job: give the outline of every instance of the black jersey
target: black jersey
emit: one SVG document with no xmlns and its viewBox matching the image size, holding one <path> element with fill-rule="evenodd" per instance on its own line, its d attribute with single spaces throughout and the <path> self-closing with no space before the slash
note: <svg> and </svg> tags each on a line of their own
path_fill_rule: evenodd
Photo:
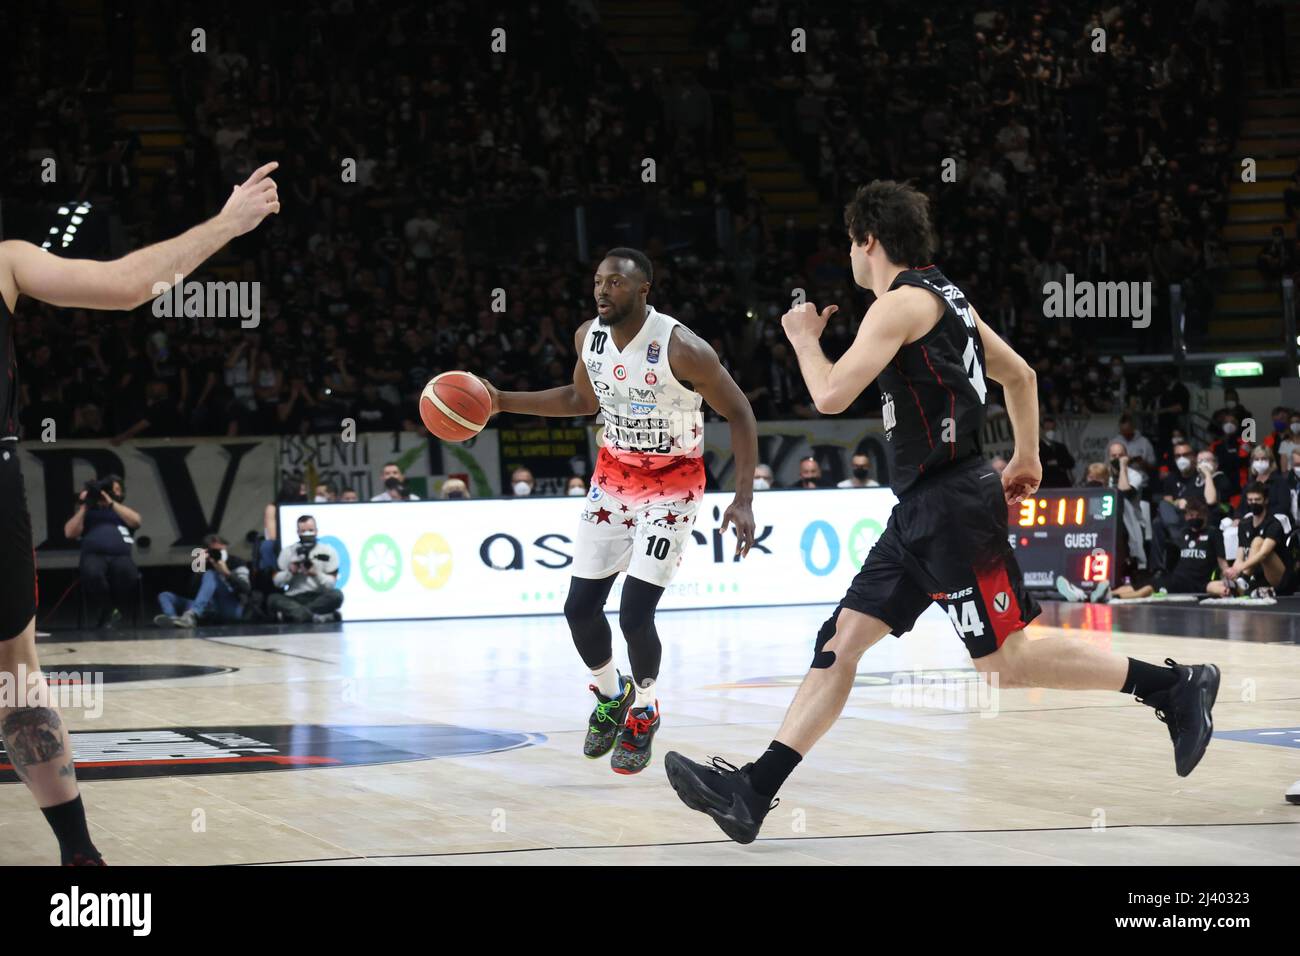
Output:
<svg viewBox="0 0 1300 956">
<path fill-rule="evenodd" d="M 14 338 L 14 318 L 3 298 L 0 296 L 0 377 L 0 439 L 18 436 L 19 427 L 19 393 L 17 373 L 17 359 Z"/>
<path fill-rule="evenodd" d="M 1179 542 L 1179 556 L 1168 579 L 1167 590 L 1176 593 L 1202 593 L 1219 568 L 1218 561 L 1225 556 L 1222 535 L 1218 528 L 1212 526 L 1194 530 L 1189 528 L 1185 529 Z"/>
<path fill-rule="evenodd" d="M 918 481 L 979 453 L 987 389 L 984 352 L 972 311 L 963 293 L 934 266 L 902 271 L 890 286 L 891 290 L 907 284 L 927 289 L 943 300 L 946 309 L 933 328 L 921 339 L 902 346 L 878 377 L 887 440 L 893 444 L 892 490 L 900 497 Z"/>
<path fill-rule="evenodd" d="M 1289 571 L 1291 567 L 1290 555 L 1286 543 L 1291 530 L 1289 520 L 1283 516 L 1269 514 L 1261 524 L 1256 526 L 1252 515 L 1242 518 L 1238 524 L 1238 543 L 1243 552 L 1248 554 L 1252 540 L 1257 537 L 1264 537 L 1274 540 L 1274 552 Z"/>
</svg>

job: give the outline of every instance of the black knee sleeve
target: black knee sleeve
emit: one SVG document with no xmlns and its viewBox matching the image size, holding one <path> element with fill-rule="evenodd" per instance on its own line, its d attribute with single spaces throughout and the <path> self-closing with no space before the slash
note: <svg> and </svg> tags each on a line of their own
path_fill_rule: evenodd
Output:
<svg viewBox="0 0 1300 956">
<path fill-rule="evenodd" d="M 824 647 L 834 636 L 836 632 L 837 620 L 842 607 L 838 605 L 833 614 L 822 626 L 818 633 L 815 644 L 814 655 L 811 665 L 812 668 L 825 669 L 832 667 L 837 657 L 833 651 L 825 651 Z"/>
<path fill-rule="evenodd" d="M 572 577 L 564 608 L 564 613 L 569 624 L 576 649 L 588 668 L 594 670 L 612 658 L 612 643 L 611 630 L 604 613 L 604 606 L 616 575 L 611 575 L 602 579 Z"/>
<path fill-rule="evenodd" d="M 620 608 L 620 625 L 628 645 L 629 659 L 634 680 L 640 685 L 643 681 L 657 679 L 661 662 L 662 646 L 655 626 L 654 614 L 665 588 L 628 576 L 625 581 Z"/>
</svg>

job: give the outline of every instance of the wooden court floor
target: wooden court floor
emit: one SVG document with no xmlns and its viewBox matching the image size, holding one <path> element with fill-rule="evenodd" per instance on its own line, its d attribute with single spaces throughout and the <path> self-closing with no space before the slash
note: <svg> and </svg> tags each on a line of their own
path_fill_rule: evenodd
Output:
<svg viewBox="0 0 1300 956">
<path fill-rule="evenodd" d="M 1285 803 L 1283 791 L 1300 776 L 1300 642 L 1287 615 L 1050 605 L 1031 634 L 1069 636 L 1150 660 L 1215 661 L 1223 671 L 1214 742 L 1189 778 L 1176 776 L 1168 734 L 1149 709 L 1115 693 L 1030 690 L 982 692 L 947 618 L 932 608 L 905 639 L 887 638 L 865 656 L 844 716 L 789 780 L 757 843 L 736 847 L 706 818 L 683 807 L 666 783 L 660 757 L 671 748 L 698 759 L 717 753 L 740 765 L 756 757 L 771 739 L 810 659 L 812 638 L 832 607 L 665 612 L 657 619 L 665 653 L 658 691 L 664 718 L 651 768 L 635 778 L 619 776 L 579 752 L 592 697 L 562 617 L 347 624 L 310 631 L 187 637 L 159 631 L 95 641 L 67 635 L 40 643 L 47 672 L 106 674 L 97 706 L 67 709 L 94 838 L 110 864 L 556 865 L 618 862 L 735 865 L 880 864 L 1300 864 L 1300 807 Z M 54 840 L 21 783 L 0 784 L 0 863 L 45 864 L 58 859 Z"/>
</svg>

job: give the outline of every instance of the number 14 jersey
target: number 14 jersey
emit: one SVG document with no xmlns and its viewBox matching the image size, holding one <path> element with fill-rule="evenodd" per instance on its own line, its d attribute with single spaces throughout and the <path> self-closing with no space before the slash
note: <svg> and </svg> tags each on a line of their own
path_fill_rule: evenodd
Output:
<svg viewBox="0 0 1300 956">
<path fill-rule="evenodd" d="M 944 301 L 946 310 L 935 325 L 923 338 L 902 346 L 878 376 L 887 440 L 893 444 L 892 490 L 900 497 L 917 482 L 979 453 L 987 390 L 984 352 L 972 311 L 962 291 L 933 265 L 901 272 L 891 285 L 890 290 L 907 285 L 926 288 Z"/>
</svg>

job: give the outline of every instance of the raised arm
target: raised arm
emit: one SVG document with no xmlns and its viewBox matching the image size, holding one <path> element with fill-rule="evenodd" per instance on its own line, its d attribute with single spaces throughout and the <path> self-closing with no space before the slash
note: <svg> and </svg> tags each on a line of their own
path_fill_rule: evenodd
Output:
<svg viewBox="0 0 1300 956">
<path fill-rule="evenodd" d="M 130 310 L 148 301 L 175 284 L 176 275 L 186 276 L 228 242 L 256 227 L 268 214 L 280 212 L 276 183 L 268 177 L 278 164 L 273 162 L 258 168 L 243 185 L 236 186 L 220 214 L 176 237 L 135 251 L 113 262 L 58 257 L 31 243 L 16 240 L 0 242 L 0 290 L 11 310 L 22 294 L 56 306 L 108 310 Z"/>
</svg>

